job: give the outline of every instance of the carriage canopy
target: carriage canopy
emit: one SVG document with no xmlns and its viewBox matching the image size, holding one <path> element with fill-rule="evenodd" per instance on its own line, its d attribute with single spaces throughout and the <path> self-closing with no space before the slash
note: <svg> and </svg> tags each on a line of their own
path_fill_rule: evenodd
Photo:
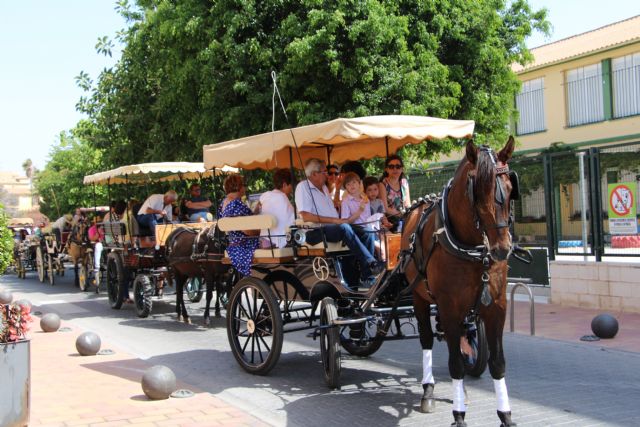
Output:
<svg viewBox="0 0 640 427">
<path fill-rule="evenodd" d="M 34 221 L 32 218 L 28 217 L 25 217 L 21 218 L 12 218 L 8 221 L 8 225 L 7 226 L 11 228 L 25 228 L 33 227 L 34 225 Z"/>
<path fill-rule="evenodd" d="M 197 162 L 163 162 L 161 163 L 148 163 L 124 166 L 91 175 L 85 176 L 83 182 L 85 184 L 111 184 L 138 183 L 181 180 L 186 179 L 196 179 L 211 176 L 214 172 L 204 168 L 203 163 Z M 232 172 L 236 169 L 227 167 L 218 168 L 224 172 Z"/>
<path fill-rule="evenodd" d="M 215 144 L 203 146 L 203 154 L 204 166 L 208 169 L 229 165 L 246 169 L 258 169 L 290 168 L 292 161 L 294 167 L 301 168 L 300 159 L 295 151 L 296 143 L 303 163 L 310 157 L 317 157 L 340 163 L 350 160 L 361 160 L 374 158 L 388 153 L 392 154 L 405 145 L 410 144 L 418 144 L 424 141 L 444 139 L 448 137 L 457 138 L 471 137 L 474 129 L 474 120 L 451 120 L 421 116 L 394 115 L 348 118 L 341 118 L 326 122 L 247 137 Z"/>
</svg>

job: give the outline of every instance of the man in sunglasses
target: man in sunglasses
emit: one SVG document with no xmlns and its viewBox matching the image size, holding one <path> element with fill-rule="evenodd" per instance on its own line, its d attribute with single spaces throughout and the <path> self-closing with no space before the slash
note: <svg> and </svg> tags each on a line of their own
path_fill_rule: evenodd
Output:
<svg viewBox="0 0 640 427">
<path fill-rule="evenodd" d="M 304 221 L 321 224 L 321 228 L 310 230 L 306 235 L 306 239 L 309 244 L 313 245 L 323 241 L 322 232 L 328 242 L 344 242 L 359 262 L 361 267 L 361 283 L 363 287 L 370 286 L 375 279 L 375 276 L 383 270 L 384 265 L 376 261 L 373 255 L 375 248 L 375 240 L 373 234 L 364 232 L 357 235 L 349 223 L 349 219 L 341 219 L 338 215 L 326 185 L 327 177 L 327 168 L 322 160 L 311 158 L 305 165 L 305 173 L 307 180 L 300 182 L 295 191 L 295 200 L 299 215 Z"/>
</svg>

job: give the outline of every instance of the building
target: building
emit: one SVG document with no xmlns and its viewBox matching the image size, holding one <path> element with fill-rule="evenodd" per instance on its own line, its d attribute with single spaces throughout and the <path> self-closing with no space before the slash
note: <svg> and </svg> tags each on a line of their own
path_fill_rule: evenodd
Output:
<svg viewBox="0 0 640 427">
<path fill-rule="evenodd" d="M 516 64 L 512 67 L 522 82 L 522 88 L 515 101 L 519 117 L 513 129 L 520 143 L 519 150 L 541 150 L 556 142 L 582 147 L 600 146 L 604 144 L 640 141 L 640 15 L 533 49 L 534 61 L 525 67 Z"/>
<path fill-rule="evenodd" d="M 32 195 L 30 179 L 20 174 L 12 172 L 0 172 L 0 201 L 4 206 L 5 210 L 9 216 L 24 216 L 26 214 L 38 209 L 37 202 Z"/>
</svg>

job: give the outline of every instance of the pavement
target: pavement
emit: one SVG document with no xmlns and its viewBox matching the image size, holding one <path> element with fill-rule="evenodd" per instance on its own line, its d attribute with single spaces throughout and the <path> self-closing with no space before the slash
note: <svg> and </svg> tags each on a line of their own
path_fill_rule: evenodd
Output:
<svg viewBox="0 0 640 427">
<path fill-rule="evenodd" d="M 71 329 L 67 332 L 43 333 L 39 326 L 39 319 L 35 318 L 30 332 L 32 385 L 30 426 L 41 426 L 256 426 L 278 424 L 265 418 L 251 415 L 251 402 L 240 402 L 236 405 L 194 385 L 195 378 L 187 378 L 191 385 L 180 381 L 177 387 L 194 391 L 195 397 L 181 399 L 177 398 L 155 401 L 149 399 L 143 394 L 140 382 L 143 372 L 153 364 L 134 356 L 104 339 L 101 348 L 114 350 L 113 355 L 80 356 L 75 349 L 75 338 L 84 331 L 71 319 L 63 321 L 62 326 Z M 601 312 L 595 310 L 563 307 L 553 304 L 536 302 L 534 307 L 536 344 L 542 353 L 547 349 L 548 363 L 552 363 L 554 354 L 559 356 L 557 345 L 545 344 L 546 340 L 572 343 L 571 354 L 592 354 L 593 364 L 599 363 L 596 355 L 587 348 L 620 351 L 623 357 L 625 352 L 640 353 L 640 334 L 636 326 L 640 324 L 640 313 L 612 313 L 619 320 L 620 330 L 614 339 L 589 342 L 580 341 L 581 336 L 593 334 L 589 326 L 593 317 Z M 505 326 L 505 339 L 521 344 L 513 359 L 515 364 L 522 356 L 518 352 L 529 353 L 524 350 L 524 341 L 530 333 L 529 314 L 529 302 L 517 300 L 514 304 L 515 314 L 515 333 L 509 333 L 509 313 Z M 527 413 L 528 407 L 523 405 L 519 415 L 533 425 L 556 425 L 547 418 L 538 424 L 536 412 Z M 572 423 L 571 408 L 558 411 L 556 420 Z M 14 291 L 14 298 L 18 299 L 30 296 Z M 609 425 L 605 417 L 592 425 Z M 514 377 L 514 388 L 526 389 L 525 384 L 519 385 Z M 548 404 L 557 403 L 558 398 L 554 397 Z M 488 416 L 496 410 L 487 409 Z M 292 419 L 288 425 L 298 424 Z M 540 399 L 547 397 L 542 392 Z"/>
</svg>

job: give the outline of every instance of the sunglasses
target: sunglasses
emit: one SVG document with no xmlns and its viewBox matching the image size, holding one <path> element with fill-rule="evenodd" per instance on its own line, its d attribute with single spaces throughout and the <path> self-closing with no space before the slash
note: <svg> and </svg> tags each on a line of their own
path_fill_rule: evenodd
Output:
<svg viewBox="0 0 640 427">
<path fill-rule="evenodd" d="M 333 176 L 338 176 L 339 174 L 339 172 L 328 172 L 328 175 Z"/>
<path fill-rule="evenodd" d="M 399 164 L 390 164 L 386 166 L 388 167 L 386 168 L 391 169 L 402 169 L 403 167 L 403 165 Z"/>
</svg>

